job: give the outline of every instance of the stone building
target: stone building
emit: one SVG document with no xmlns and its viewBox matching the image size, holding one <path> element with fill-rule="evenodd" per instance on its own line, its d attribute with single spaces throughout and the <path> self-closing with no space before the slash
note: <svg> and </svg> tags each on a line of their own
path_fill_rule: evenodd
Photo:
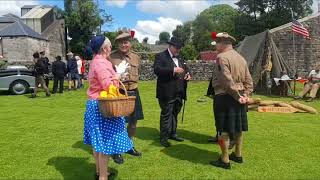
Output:
<svg viewBox="0 0 320 180">
<path fill-rule="evenodd" d="M 274 41 L 278 48 L 285 61 L 291 69 L 292 74 L 295 70 L 300 75 L 304 76 L 305 75 L 312 70 L 317 63 L 320 63 L 320 13 L 319 13 L 298 20 L 305 28 L 309 30 L 311 40 L 309 40 L 298 34 L 294 34 L 291 30 L 291 23 L 286 24 L 276 28 L 270 30 Z M 293 37 L 295 44 L 295 49 L 293 43 Z"/>
<path fill-rule="evenodd" d="M 11 14 L 7 14 L 1 17 L 0 18 L 0 53 L 9 63 L 14 64 L 12 63 L 28 64 L 32 63 L 32 54 L 35 52 L 45 51 L 47 56 L 50 61 L 54 61 L 55 57 L 59 55 L 65 58 L 66 49 L 65 23 L 63 19 L 56 19 L 53 8 L 49 6 L 23 6 L 21 9 L 21 18 Z"/>
</svg>

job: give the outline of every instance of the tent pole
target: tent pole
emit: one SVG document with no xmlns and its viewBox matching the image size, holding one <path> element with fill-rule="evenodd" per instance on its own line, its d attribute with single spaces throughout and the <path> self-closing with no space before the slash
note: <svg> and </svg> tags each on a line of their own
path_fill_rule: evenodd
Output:
<svg viewBox="0 0 320 180">
<path fill-rule="evenodd" d="M 293 51 L 293 61 L 294 73 L 293 71 L 294 75 L 294 92 L 293 92 L 295 96 L 296 86 L 296 76 L 297 72 L 296 67 L 296 54 L 295 39 L 295 34 L 292 30 L 292 35 Z M 294 20 L 294 16 L 293 11 L 291 8 L 292 20 Z"/>
<path fill-rule="evenodd" d="M 294 88 L 293 92 L 294 90 L 293 94 L 295 95 L 296 89 L 296 76 L 297 72 L 296 67 L 296 55 L 295 40 L 295 35 L 293 31 L 292 30 L 293 42 L 293 60 L 294 74 Z"/>
</svg>

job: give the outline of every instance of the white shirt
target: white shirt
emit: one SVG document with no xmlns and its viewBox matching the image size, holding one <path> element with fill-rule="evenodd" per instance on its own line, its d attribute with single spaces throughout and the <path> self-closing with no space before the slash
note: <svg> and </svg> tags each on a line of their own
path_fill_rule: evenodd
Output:
<svg viewBox="0 0 320 180">
<path fill-rule="evenodd" d="M 314 70 L 312 70 L 309 75 L 309 78 L 313 77 L 318 78 L 320 78 L 320 70 L 318 73 Z"/>
<path fill-rule="evenodd" d="M 173 57 L 173 56 L 169 48 L 168 47 L 168 51 L 169 53 L 171 58 L 177 67 L 179 67 L 179 63 L 177 58 Z"/>
<path fill-rule="evenodd" d="M 77 60 L 77 63 L 78 73 L 81 74 L 82 61 L 81 60 Z"/>
</svg>

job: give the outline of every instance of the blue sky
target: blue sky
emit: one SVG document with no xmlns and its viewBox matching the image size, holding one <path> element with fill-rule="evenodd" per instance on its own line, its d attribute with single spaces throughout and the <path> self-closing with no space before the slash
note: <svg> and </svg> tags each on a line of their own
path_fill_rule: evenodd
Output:
<svg viewBox="0 0 320 180">
<path fill-rule="evenodd" d="M 111 26 L 104 25 L 102 28 L 103 31 L 114 31 L 122 27 L 126 27 L 136 31 L 136 37 L 141 41 L 144 37 L 148 37 L 150 43 L 154 43 L 158 38 L 159 33 L 163 31 L 167 31 L 171 33 L 177 25 L 181 24 L 186 21 L 194 19 L 197 14 L 211 5 L 218 4 L 228 4 L 234 7 L 236 7 L 234 3 L 239 0 L 189 0 L 185 1 L 165 0 L 99 0 L 99 8 L 104 10 L 113 16 L 114 20 Z M 43 4 L 55 6 L 55 5 L 63 9 L 64 7 L 64 0 L 0 0 L 0 15 L 11 13 L 19 15 L 20 13 L 20 7 L 24 5 Z M 314 3 L 313 9 L 317 11 L 316 3 Z M 96 3 L 98 0 L 94 0 Z M 317 3 L 317 0 L 313 1 Z"/>
</svg>

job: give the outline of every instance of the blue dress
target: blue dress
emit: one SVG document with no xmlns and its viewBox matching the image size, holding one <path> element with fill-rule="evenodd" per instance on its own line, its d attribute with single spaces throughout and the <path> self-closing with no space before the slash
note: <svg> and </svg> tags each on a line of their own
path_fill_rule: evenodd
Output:
<svg viewBox="0 0 320 180">
<path fill-rule="evenodd" d="M 131 149 L 133 146 L 131 139 L 128 136 L 127 131 L 125 125 L 125 118 L 121 117 L 104 118 L 99 111 L 98 104 L 98 100 L 91 100 L 93 99 L 87 101 L 86 109 L 84 117 L 84 135 L 83 139 L 85 144 L 91 145 L 93 149 L 97 152 L 105 154 L 105 155 L 120 154 L 124 153 Z"/>
</svg>

